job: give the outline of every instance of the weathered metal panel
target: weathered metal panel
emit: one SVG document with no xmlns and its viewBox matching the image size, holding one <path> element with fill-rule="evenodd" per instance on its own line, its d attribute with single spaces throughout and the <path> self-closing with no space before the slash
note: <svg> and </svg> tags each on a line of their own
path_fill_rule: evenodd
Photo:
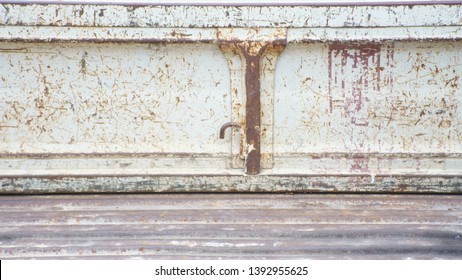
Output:
<svg viewBox="0 0 462 280">
<path fill-rule="evenodd" d="M 3 3 L 14 4 L 60 4 L 109 5 L 142 6 L 152 5 L 169 6 L 177 5 L 178 6 L 275 6 L 285 5 L 290 6 L 385 6 L 408 5 L 424 5 L 447 4 L 458 4 L 461 0 L 365 0 L 361 1 L 349 0 L 288 0 L 284 1 L 276 0 L 262 0 L 258 1 L 252 0 L 2 0 Z"/>
<path fill-rule="evenodd" d="M 247 6 L 242 7 L 208 6 L 141 6 L 99 5 L 23 5 L 5 4 L 0 6 L 0 25 L 47 26 L 47 25 L 67 27 L 71 26 L 116 27 L 146 27 L 165 28 L 176 27 L 189 28 L 224 27 L 247 28 L 291 28 L 314 27 L 385 27 L 430 26 L 455 26 L 460 25 L 462 16 L 460 3 L 452 5 L 406 5 L 384 6 L 278 6 L 263 7 Z"/>
<path fill-rule="evenodd" d="M 219 28 L 217 34 L 220 47 L 228 62 L 231 78 L 232 106 L 233 110 L 232 124 L 238 128 L 233 134 L 233 144 L 232 148 L 233 158 L 232 163 L 234 167 L 245 167 L 249 173 L 258 174 L 261 168 L 272 168 L 273 146 L 273 118 L 274 76 L 277 59 L 287 43 L 287 30 L 282 28 L 270 29 L 251 29 Z M 253 160 L 248 157 L 252 153 Z M 249 139 L 249 132 L 253 133 Z M 265 145 L 261 146 L 262 141 Z"/>
<path fill-rule="evenodd" d="M 36 44 L 2 43 L 0 49 L 2 58 L 0 62 L 2 84 L 1 88 L 0 113 L 1 132 L 0 137 L 0 154 L 40 153 L 201 153 L 226 154 L 230 148 L 217 138 L 217 130 L 223 121 L 230 118 L 229 76 L 226 63 L 216 45 L 146 45 Z"/>
<path fill-rule="evenodd" d="M 279 164 L 295 173 L 298 167 L 309 173 L 369 173 L 373 176 L 382 173 L 394 172 L 427 174 L 440 173 L 460 174 L 462 143 L 461 125 L 462 91 L 459 80 L 462 72 L 462 44 L 458 42 L 439 42 L 353 43 L 302 44 L 290 46 L 281 56 L 276 77 L 275 116 L 275 169 Z M 293 166 L 289 165 L 287 155 L 302 157 L 304 153 L 317 163 L 309 164 L 304 159 L 292 160 Z M 344 161 L 341 154 L 350 159 Z M 338 158 L 334 162 L 329 158 Z"/>
<path fill-rule="evenodd" d="M 144 195 L 4 196 L 0 196 L 0 259 L 82 259 L 110 259 L 158 259 L 167 258 L 196 259 L 220 258 L 227 259 L 397 259 L 460 259 L 462 255 L 462 196 L 387 195 L 219 195 Z"/>
<path fill-rule="evenodd" d="M 276 135 L 275 152 L 281 154 L 294 152 L 309 153 L 462 153 L 462 135 L 460 129 L 462 122 L 462 88 L 460 84 L 462 69 L 462 42 L 439 42 L 393 43 L 389 44 L 371 43 L 339 43 L 291 45 L 280 57 L 276 79 L 276 91 L 275 117 Z"/>
<path fill-rule="evenodd" d="M 353 192 L 388 193 L 462 193 L 462 183 L 460 179 L 460 175 L 410 174 L 377 175 L 373 177 L 369 174 L 352 174 L 348 175 L 319 173 L 315 175 L 293 174 L 290 169 L 277 172 L 287 175 L 264 175 L 242 176 L 242 172 L 232 175 L 200 175 L 209 170 L 193 170 L 192 174 L 177 174 L 163 175 L 171 170 L 160 170 L 164 174 L 121 174 L 128 171 L 120 168 L 101 170 L 95 169 L 101 173 L 87 175 L 88 170 L 81 170 L 66 176 L 21 175 L 4 177 L 0 181 L 2 193 L 18 194 L 25 193 L 86 193 L 93 192 L 97 193 L 112 192 L 168 192 L 172 193 L 185 192 L 286 192 L 293 193 L 316 192 L 334 192 L 338 193 Z M 142 173 L 144 170 L 135 170 Z"/>
<path fill-rule="evenodd" d="M 462 181 L 461 89 L 459 81 L 462 70 L 462 5 L 450 5 L 238 7 L 226 6 L 23 5 L 5 4 L 0 7 L 0 160 L 1 192 L 178 191 L 294 191 L 459 192 Z M 231 133 L 225 131 L 220 140 L 219 129 L 228 122 L 233 128 Z M 247 177 L 244 173 L 260 175 Z"/>
</svg>

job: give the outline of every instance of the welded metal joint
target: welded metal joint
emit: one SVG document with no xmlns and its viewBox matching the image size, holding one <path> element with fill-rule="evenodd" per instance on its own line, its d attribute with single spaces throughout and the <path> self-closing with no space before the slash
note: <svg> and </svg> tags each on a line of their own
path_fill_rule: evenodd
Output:
<svg viewBox="0 0 462 280">
<path fill-rule="evenodd" d="M 244 70 L 245 104 L 245 115 L 243 128 L 245 145 L 241 146 L 241 152 L 245 161 L 245 173 L 249 175 L 255 175 L 260 173 L 261 165 L 261 99 L 262 57 L 269 52 L 278 53 L 282 52 L 286 44 L 286 38 L 282 39 L 275 38 L 267 41 L 237 41 L 230 40 L 221 42 L 221 49 L 227 52 L 230 48 L 241 55 Z"/>
<path fill-rule="evenodd" d="M 240 125 L 236 123 L 230 122 L 228 122 L 223 125 L 222 125 L 220 129 L 219 136 L 220 139 L 224 139 L 225 135 L 225 133 L 226 129 L 234 127 L 236 128 L 240 128 Z"/>
<path fill-rule="evenodd" d="M 245 42 L 239 45 L 244 57 L 246 66 L 245 78 L 246 96 L 246 129 L 245 127 L 247 149 L 245 159 L 245 170 L 246 174 L 253 175 L 260 173 L 261 151 L 261 133 L 260 129 L 261 123 L 261 99 L 260 62 L 262 55 L 268 44 L 257 42 Z"/>
</svg>

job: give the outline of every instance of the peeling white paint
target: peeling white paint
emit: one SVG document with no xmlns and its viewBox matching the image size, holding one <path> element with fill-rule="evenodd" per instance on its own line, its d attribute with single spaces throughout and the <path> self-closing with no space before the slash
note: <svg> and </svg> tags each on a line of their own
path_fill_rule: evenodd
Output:
<svg viewBox="0 0 462 280">
<path fill-rule="evenodd" d="M 53 25 L 60 26 L 149 27 L 164 27 L 205 28 L 209 27 L 262 28 L 268 27 L 272 28 L 329 27 L 378 27 L 421 26 L 448 26 L 460 24 L 460 5 L 428 5 L 366 6 L 312 6 L 236 7 L 210 6 L 206 7 L 196 6 L 145 6 L 137 7 L 109 5 L 102 6 L 94 5 L 19 5 L 5 4 L 0 11 L 0 25 Z"/>
<path fill-rule="evenodd" d="M 266 176 L 345 176 L 364 176 L 370 184 L 378 184 L 382 176 L 460 176 L 462 172 L 462 96 L 461 92 L 462 54 L 461 6 L 457 5 L 375 6 L 347 7 L 160 7 L 37 5 L 5 5 L 0 8 L 0 176 L 82 176 L 243 175 L 244 157 L 256 149 L 254 145 L 246 145 L 245 129 L 233 129 L 231 139 L 218 140 L 219 127 L 230 121 L 245 127 L 245 67 L 242 54 L 222 42 L 250 42 L 257 45 L 281 40 L 288 43 L 285 51 L 263 54 L 261 64 L 261 150 L 262 182 Z M 197 182 L 182 185 L 184 191 L 197 190 Z M 257 191 L 265 187 L 255 184 L 237 189 Z M 166 189 L 167 178 L 161 178 L 158 189 Z M 233 189 L 233 177 L 223 188 Z M 6 181 L 4 189 L 12 190 L 13 184 Z M 43 188 L 40 182 L 34 181 L 35 186 L 35 190 Z M 199 182 L 205 185 L 213 180 L 209 178 Z"/>
<path fill-rule="evenodd" d="M 247 154 L 250 154 L 251 152 L 256 150 L 253 144 L 249 144 L 247 147 Z"/>
<path fill-rule="evenodd" d="M 229 151 L 229 144 L 217 138 L 217 133 L 221 125 L 231 117 L 229 85 L 229 74 L 226 68 L 226 63 L 216 45 L 166 45 L 132 44 L 128 45 L 106 44 L 102 45 L 88 44 L 37 44 L 1 43 L 0 75 L 2 80 L 0 106 L 0 153 L 193 153 L 224 154 Z"/>
</svg>

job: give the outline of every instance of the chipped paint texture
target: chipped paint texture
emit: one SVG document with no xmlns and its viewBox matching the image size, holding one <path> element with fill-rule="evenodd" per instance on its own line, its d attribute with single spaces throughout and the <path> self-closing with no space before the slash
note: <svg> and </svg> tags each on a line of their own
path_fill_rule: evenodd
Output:
<svg viewBox="0 0 462 280">
<path fill-rule="evenodd" d="M 42 185 L 47 183 L 51 192 L 96 191 L 111 176 L 128 176 L 117 191 L 264 191 L 272 190 L 319 191 L 407 191 L 460 192 L 462 168 L 462 91 L 460 74 L 462 70 L 462 5 L 369 6 L 351 7 L 225 7 L 73 5 L 20 5 L 6 4 L 0 6 L 0 160 L 1 192 L 48 192 Z M 220 127 L 230 122 L 237 124 L 219 140 Z M 256 174 L 262 172 L 250 180 L 244 173 Z M 110 185 L 102 187 L 102 191 L 110 191 Z M 64 187 L 52 185 L 58 180 Z"/>
<path fill-rule="evenodd" d="M 21 5 L 5 4 L 0 7 L 0 25 L 23 25 L 27 26 L 42 25 L 65 26 L 134 27 L 154 27 L 158 28 L 169 27 L 199 28 L 208 27 L 262 28 L 266 27 L 275 28 L 328 27 L 374 27 L 425 26 L 443 26 L 460 25 L 460 5 L 428 5 L 376 6 L 346 6 L 322 7 L 298 6 L 254 7 L 192 6 L 150 6 L 140 7 L 99 5 Z"/>
<path fill-rule="evenodd" d="M 251 152 L 258 150 L 262 168 L 271 168 L 273 152 L 273 117 L 274 75 L 277 60 L 286 45 L 287 29 L 219 29 L 217 33 L 220 48 L 228 61 L 231 78 L 232 106 L 233 122 L 239 124 L 241 128 L 233 131 L 232 158 L 233 167 L 241 168 Z M 247 141 L 248 135 L 245 127 L 251 128 L 256 126 L 248 124 L 249 111 L 247 107 L 249 87 L 246 78 L 246 72 L 258 68 L 249 78 L 249 81 L 257 82 L 260 87 L 259 92 L 259 108 L 253 111 L 253 115 L 259 115 L 258 128 L 261 141 L 256 145 L 254 139 Z"/>
<path fill-rule="evenodd" d="M 49 178 L 28 176 L 30 178 L 6 178 L 0 179 L 2 193 L 20 194 L 25 193 L 83 193 L 94 192 L 98 193 L 111 192 L 241 192 L 348 192 L 411 193 L 462 193 L 462 181 L 459 176 L 430 176 L 426 174 L 419 176 L 402 174 L 394 176 L 375 176 L 373 181 L 369 175 L 345 176 L 323 174 L 322 176 L 296 176 L 292 174 L 281 176 L 267 176 L 263 175 L 255 176 L 221 175 L 223 176 L 183 175 L 167 176 L 163 175 L 151 176 L 120 176 L 116 175 L 107 176 L 85 176 L 53 177 Z"/>
<path fill-rule="evenodd" d="M 228 146 L 217 138 L 217 130 L 224 120 L 230 119 L 229 75 L 226 62 L 216 45 L 128 45 L 106 44 L 102 45 L 82 44 L 27 44 L 1 43 L 0 76 L 1 80 L 0 119 L 0 153 L 28 153 L 206 153 L 221 154 L 228 153 Z"/>
<path fill-rule="evenodd" d="M 279 154 L 294 153 L 434 153 L 462 153 L 462 135 L 460 130 L 462 110 L 462 90 L 459 77 L 462 72 L 461 42 L 408 43 L 391 44 L 351 43 L 314 44 L 292 45 L 282 55 L 278 63 L 279 70 L 276 76 L 275 131 L 275 152 Z"/>
</svg>

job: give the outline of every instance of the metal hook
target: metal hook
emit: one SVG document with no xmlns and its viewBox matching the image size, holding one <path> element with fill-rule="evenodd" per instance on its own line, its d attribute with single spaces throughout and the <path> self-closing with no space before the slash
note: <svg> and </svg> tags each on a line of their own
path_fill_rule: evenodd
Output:
<svg viewBox="0 0 462 280">
<path fill-rule="evenodd" d="M 232 122 L 228 122 L 226 123 L 220 128 L 219 137 L 220 139 L 224 139 L 225 135 L 225 130 L 228 128 L 233 127 L 240 128 L 240 125 L 236 123 Z"/>
</svg>

